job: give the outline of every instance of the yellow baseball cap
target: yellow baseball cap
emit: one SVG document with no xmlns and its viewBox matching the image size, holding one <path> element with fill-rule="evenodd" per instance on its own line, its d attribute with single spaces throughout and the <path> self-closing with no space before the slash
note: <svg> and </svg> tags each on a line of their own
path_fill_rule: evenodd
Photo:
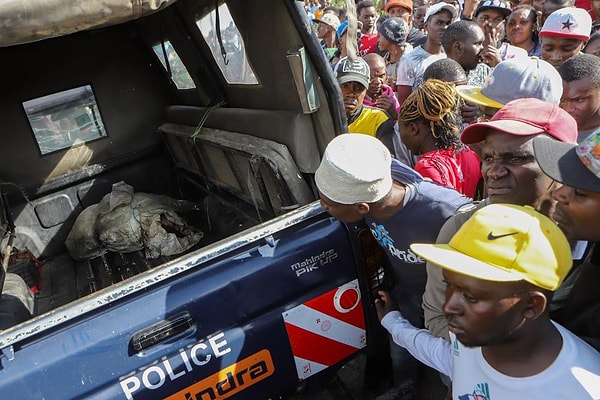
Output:
<svg viewBox="0 0 600 400">
<path fill-rule="evenodd" d="M 412 244 L 411 248 L 416 254 L 441 267 L 461 274 L 488 281 L 507 282 L 524 280 L 543 289 L 553 290 L 557 289 L 572 266 L 572 258 L 569 244 L 563 233 L 550 219 L 534 210 L 532 207 L 503 204 L 491 204 L 477 211 L 468 219 L 447 244 Z"/>
</svg>

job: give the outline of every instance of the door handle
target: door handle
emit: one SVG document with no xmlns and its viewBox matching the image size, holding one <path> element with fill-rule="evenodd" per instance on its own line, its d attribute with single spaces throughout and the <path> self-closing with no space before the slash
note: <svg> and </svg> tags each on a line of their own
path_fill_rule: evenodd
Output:
<svg viewBox="0 0 600 400">
<path fill-rule="evenodd" d="M 180 313 L 151 325 L 133 334 L 131 341 L 132 348 L 137 352 L 147 349 L 161 342 L 195 328 L 196 324 L 194 318 L 187 312 Z"/>
</svg>

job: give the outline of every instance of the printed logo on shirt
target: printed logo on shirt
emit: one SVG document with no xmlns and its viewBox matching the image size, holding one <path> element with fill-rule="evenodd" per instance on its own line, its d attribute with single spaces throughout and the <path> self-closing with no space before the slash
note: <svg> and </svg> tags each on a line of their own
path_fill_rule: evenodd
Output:
<svg viewBox="0 0 600 400">
<path fill-rule="evenodd" d="M 406 263 L 413 264 L 421 264 L 425 263 L 425 260 L 411 251 L 410 248 L 403 250 L 398 249 L 395 247 L 393 239 L 389 236 L 388 232 L 389 233 L 383 225 L 379 224 L 372 223 L 370 229 L 373 235 L 380 245 L 395 257 Z"/>
<path fill-rule="evenodd" d="M 487 383 L 481 383 L 477 384 L 472 394 L 468 394 L 460 395 L 458 397 L 459 400 L 491 400 L 489 391 L 489 387 Z"/>
</svg>

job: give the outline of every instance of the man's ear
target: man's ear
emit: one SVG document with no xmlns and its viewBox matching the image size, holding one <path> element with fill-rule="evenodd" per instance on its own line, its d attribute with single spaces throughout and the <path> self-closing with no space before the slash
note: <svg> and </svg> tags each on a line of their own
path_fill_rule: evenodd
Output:
<svg viewBox="0 0 600 400">
<path fill-rule="evenodd" d="M 462 55 L 464 48 L 463 44 L 459 41 L 457 41 L 453 43 L 452 47 L 457 55 Z"/>
<path fill-rule="evenodd" d="M 370 210 L 370 206 L 368 203 L 364 202 L 360 203 L 356 203 L 357 210 L 359 214 L 364 216 L 364 215 L 368 214 Z"/>
<path fill-rule="evenodd" d="M 547 296 L 543 293 L 539 291 L 530 291 L 529 294 L 526 307 L 524 311 L 524 318 L 531 320 L 535 320 L 546 311 L 548 304 L 548 300 Z"/>
</svg>

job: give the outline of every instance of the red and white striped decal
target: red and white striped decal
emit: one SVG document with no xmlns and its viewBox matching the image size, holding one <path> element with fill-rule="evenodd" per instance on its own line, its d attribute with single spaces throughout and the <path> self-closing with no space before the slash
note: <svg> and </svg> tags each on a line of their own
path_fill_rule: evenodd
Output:
<svg viewBox="0 0 600 400">
<path fill-rule="evenodd" d="M 358 280 L 354 280 L 307 302 L 287 311 L 282 314 L 294 356 L 299 379 L 305 379 L 338 362 L 366 346 L 365 322 Z"/>
</svg>

